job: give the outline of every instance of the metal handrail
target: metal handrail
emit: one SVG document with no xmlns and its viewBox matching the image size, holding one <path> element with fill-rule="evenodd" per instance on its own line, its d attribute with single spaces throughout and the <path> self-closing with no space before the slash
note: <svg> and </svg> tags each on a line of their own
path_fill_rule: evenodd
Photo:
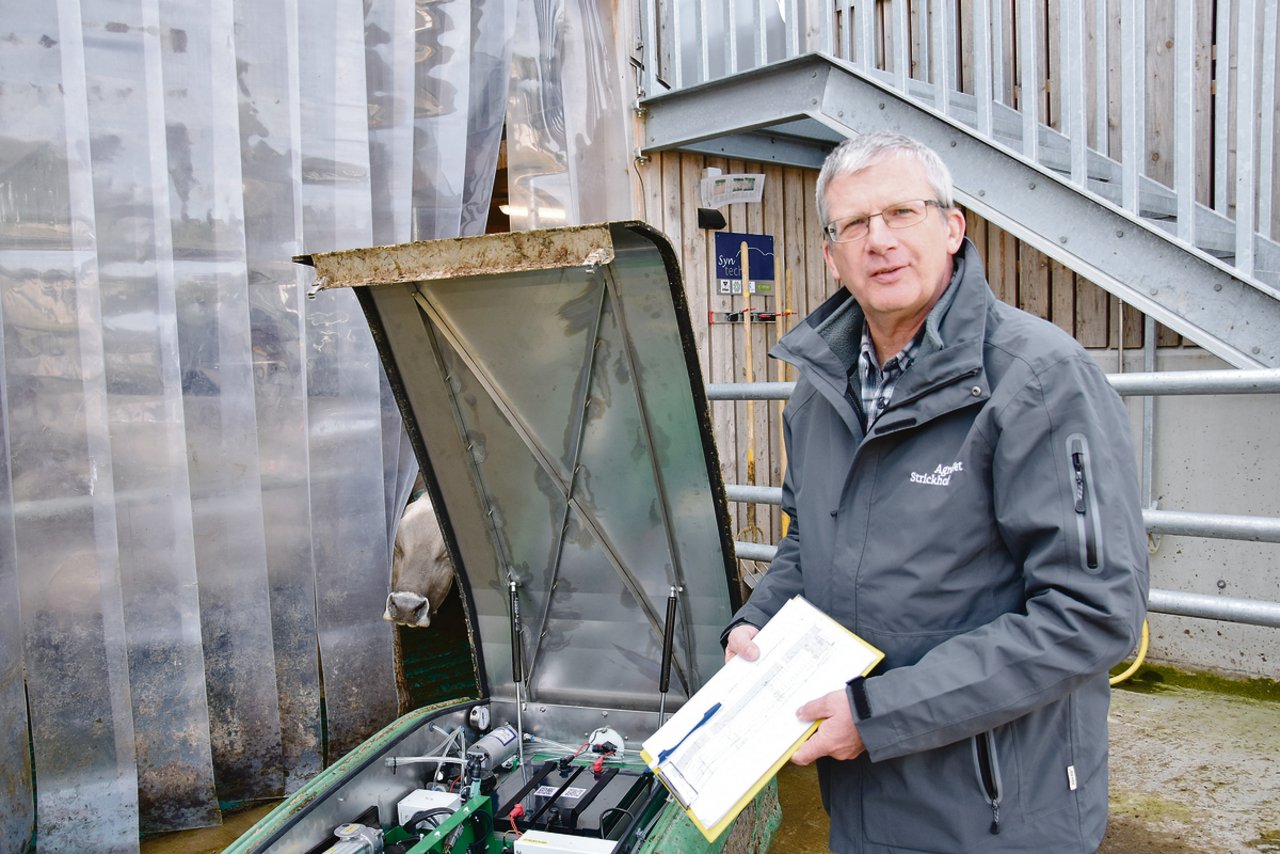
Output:
<svg viewBox="0 0 1280 854">
<path fill-rule="evenodd" d="M 1107 379 L 1121 396 L 1280 393 L 1280 369 L 1201 371 L 1110 374 Z M 1144 509 L 1141 517 L 1149 533 L 1217 538 L 1244 541 L 1280 543 L 1280 518 Z M 1280 602 L 1251 600 L 1156 589 L 1150 590 L 1148 609 L 1152 612 L 1280 628 Z M 728 401 L 788 399 L 794 390 L 795 382 L 707 384 L 708 400 Z M 728 500 L 739 503 L 781 504 L 782 488 L 728 483 L 725 488 Z M 739 560 L 770 562 L 776 553 L 776 545 L 735 541 L 735 553 Z"/>
<path fill-rule="evenodd" d="M 1107 379 L 1120 396 L 1172 395 L 1197 394 L 1210 395 L 1280 393 L 1280 369 L 1162 372 L 1108 374 Z M 709 400 L 771 400 L 788 399 L 794 390 L 796 382 L 759 382 L 755 383 L 713 383 L 705 385 Z"/>
<path fill-rule="evenodd" d="M 1146 529 L 1153 533 L 1260 542 L 1280 543 L 1280 518 L 1144 509 L 1142 515 Z M 782 488 L 753 485 L 725 484 L 726 496 L 732 502 L 781 505 Z"/>
<path fill-rule="evenodd" d="M 1280 602 L 1249 600 L 1234 597 L 1216 596 L 1158 589 L 1150 589 L 1148 607 L 1149 612 L 1234 622 L 1276 628 L 1280 628 Z M 776 553 L 776 546 L 765 544 L 742 542 L 734 542 L 737 559 L 770 562 Z"/>
</svg>

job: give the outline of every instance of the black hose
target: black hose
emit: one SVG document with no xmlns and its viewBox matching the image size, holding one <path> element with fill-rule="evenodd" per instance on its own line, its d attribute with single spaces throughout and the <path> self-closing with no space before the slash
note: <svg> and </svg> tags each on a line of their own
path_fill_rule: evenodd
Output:
<svg viewBox="0 0 1280 854">
<path fill-rule="evenodd" d="M 417 832 L 417 826 L 421 821 L 438 816 L 448 816 L 453 814 L 456 810 L 450 808 L 438 807 L 418 811 L 411 816 L 402 826 L 406 831 L 412 833 Z M 438 827 L 441 822 L 437 820 L 433 826 Z"/>
</svg>

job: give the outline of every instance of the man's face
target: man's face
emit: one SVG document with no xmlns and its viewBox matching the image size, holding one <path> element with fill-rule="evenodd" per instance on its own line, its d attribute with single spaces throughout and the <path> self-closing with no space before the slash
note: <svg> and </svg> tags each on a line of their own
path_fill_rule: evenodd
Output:
<svg viewBox="0 0 1280 854">
<path fill-rule="evenodd" d="M 964 217 L 958 210 L 928 206 L 924 220 L 907 228 L 891 229 L 880 216 L 871 217 L 867 237 L 848 243 L 824 242 L 824 257 L 833 276 L 854 295 L 875 332 L 918 328 L 949 282 L 952 270 L 952 255 L 959 249 L 964 235 Z M 834 179 L 827 187 L 826 200 L 830 223 L 849 217 L 877 213 L 900 202 L 936 197 L 921 164 L 912 156 L 898 156 L 880 160 L 859 172 Z"/>
</svg>

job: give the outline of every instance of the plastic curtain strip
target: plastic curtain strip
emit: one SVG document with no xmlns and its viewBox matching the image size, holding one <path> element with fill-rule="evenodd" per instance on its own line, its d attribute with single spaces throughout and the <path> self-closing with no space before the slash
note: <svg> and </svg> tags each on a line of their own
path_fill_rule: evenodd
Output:
<svg viewBox="0 0 1280 854">
<path fill-rule="evenodd" d="M 507 117 L 508 125 L 507 150 L 509 213 L 512 229 L 519 231 L 578 223 L 576 211 L 572 211 L 569 187 L 569 161 L 565 136 L 565 109 L 561 79 L 564 61 L 562 53 L 563 0 L 525 0 L 520 3 L 513 47 Z"/>
<path fill-rule="evenodd" d="M 95 225 L 89 167 L 89 125 L 79 2 L 69 0 L 31 5 L 6 0 L 3 15 L 5 38 L 0 53 L 6 97 L 0 100 L 6 151 L 18 153 L 26 167 L 5 170 L 0 223 L 5 236 L 0 254 L 0 297 L 3 301 L 5 411 L 14 514 L 14 538 L 25 673 L 37 790 L 38 833 L 44 850 L 77 850 L 91 837 L 95 851 L 135 851 L 138 831 L 137 776 L 117 550 L 95 246 Z"/>
<path fill-rule="evenodd" d="M 312 529 L 316 572 L 317 620 L 326 705 L 330 762 L 350 750 L 394 717 L 397 711 L 391 625 L 376 618 L 382 614 L 390 571 L 383 477 L 380 366 L 371 336 L 354 294 L 348 288 L 321 292 L 305 302 Z M 338 0 L 330 4 L 299 4 L 299 49 L 304 245 L 309 252 L 368 246 L 373 241 L 365 65 L 342 60 L 363 51 L 363 0 Z"/>
<path fill-rule="evenodd" d="M 589 0 L 530 0 L 520 3 L 513 50 L 508 108 L 508 180 L 512 229 L 523 230 L 628 218 L 631 214 L 629 165 L 625 131 L 631 96 L 623 91 L 615 56 L 610 6 Z"/>
<path fill-rule="evenodd" d="M 193 532 L 179 368 L 174 267 L 171 247 L 163 81 L 158 41 L 148 35 L 158 29 L 158 0 L 81 0 L 82 18 L 88 95 L 99 280 L 119 552 L 138 763 L 140 829 L 161 831 L 221 822 L 213 782 L 200 626 Z"/>
<path fill-rule="evenodd" d="M 0 791 L 13 794 L 11 799 L 0 800 L 0 851 L 22 851 L 32 835 L 34 817 L 30 755 L 27 737 L 28 723 L 22 664 L 22 632 L 14 539 L 14 512 L 9 464 L 9 446 L 6 426 L 8 409 L 4 384 L 0 381 L 0 720 L 9 724 L 0 729 Z M 0 360 L 4 351 L 3 291 L 0 291 Z M 0 80 L 9 80 L 7 73 L 0 53 Z M 0 289 L 4 281 L 4 262 L 0 260 Z M 0 234 L 8 231 L 0 221 Z"/>
<path fill-rule="evenodd" d="M 412 3 L 367 3 L 364 11 L 365 69 L 368 109 L 369 169 L 372 200 L 372 232 L 374 245 L 400 244 L 411 239 L 411 216 L 413 145 L 414 88 L 416 69 L 414 54 L 416 10 Z M 382 433 L 382 455 L 388 561 L 398 521 L 409 495 L 418 468 L 397 405 L 384 372 L 378 372 Z"/>
<path fill-rule="evenodd" d="M 466 159 L 467 116 L 470 99 L 470 35 L 472 27 L 472 8 L 469 2 L 446 0 L 447 2 L 419 4 L 416 9 L 415 45 L 416 95 L 414 114 L 414 157 L 412 183 L 413 240 L 425 240 L 457 236 L 460 230 L 463 187 Z"/>
<path fill-rule="evenodd" d="M 587 0 L 569 0 L 564 7 L 566 34 L 556 40 L 563 42 L 566 65 L 562 76 L 565 134 L 570 167 L 570 196 L 577 215 L 576 224 L 628 219 L 631 215 L 631 166 L 626 130 L 630 114 L 630 90 L 624 87 L 618 71 L 627 65 L 616 58 L 614 37 L 613 4 Z"/>
<path fill-rule="evenodd" d="M 232 0 L 168 0 L 160 5 L 161 42 L 169 171 L 170 227 L 179 298 L 176 312 L 186 441 L 211 744 L 217 796 L 222 802 L 237 802 L 279 794 L 284 787 L 280 764 L 280 733 L 258 451 L 245 251 L 245 228 L 238 133 L 235 55 L 222 47 L 233 44 Z"/>
<path fill-rule="evenodd" d="M 462 193 L 460 235 L 469 236 L 485 233 L 492 197 L 493 179 L 497 166 L 506 113 L 511 53 L 517 17 L 517 0 L 473 0 L 471 7 L 473 40 L 470 57 L 470 80 L 465 177 Z"/>
<path fill-rule="evenodd" d="M 290 258 L 302 252 L 301 167 L 296 0 L 234 0 L 239 126 L 256 419 L 270 599 L 272 637 L 281 734 L 280 764 L 287 792 L 294 791 L 323 768 L 319 663 L 316 643 L 315 576 L 311 542 L 310 469 L 307 435 L 306 367 L 303 351 L 303 272 Z"/>
</svg>

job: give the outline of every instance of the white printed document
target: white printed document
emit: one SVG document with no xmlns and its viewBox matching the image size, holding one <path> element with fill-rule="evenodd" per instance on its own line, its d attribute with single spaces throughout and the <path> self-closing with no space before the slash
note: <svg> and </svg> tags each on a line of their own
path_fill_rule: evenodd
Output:
<svg viewBox="0 0 1280 854">
<path fill-rule="evenodd" d="M 713 842 L 819 725 L 799 720 L 794 711 L 806 702 L 843 687 L 851 678 L 868 673 L 884 655 L 798 595 L 786 603 L 753 639 L 761 653 L 753 663 L 737 657 L 727 663 L 657 731 L 642 745 L 642 756 L 684 808 L 707 839 Z"/>
</svg>

